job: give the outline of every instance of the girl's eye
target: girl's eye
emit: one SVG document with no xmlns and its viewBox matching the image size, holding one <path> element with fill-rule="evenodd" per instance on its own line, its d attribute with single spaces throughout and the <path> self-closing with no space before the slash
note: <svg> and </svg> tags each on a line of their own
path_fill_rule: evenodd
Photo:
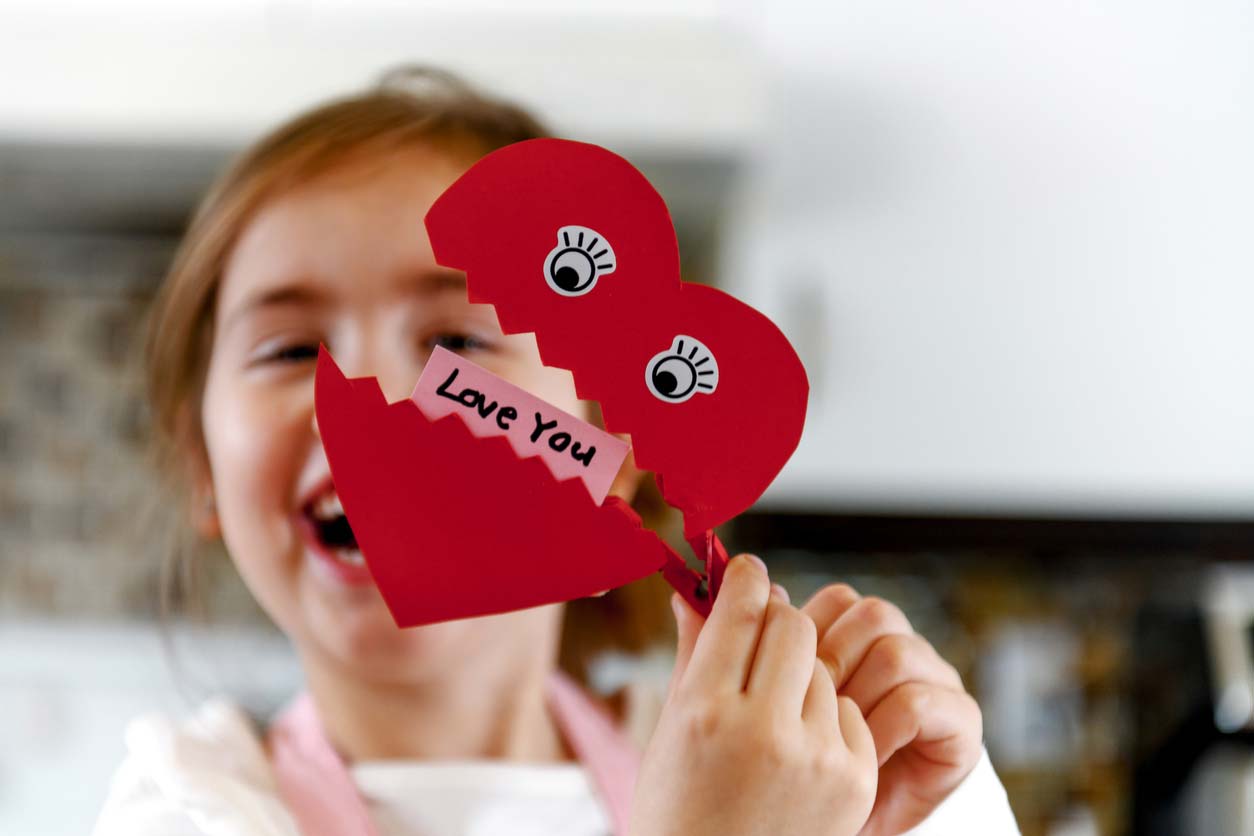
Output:
<svg viewBox="0 0 1254 836">
<path fill-rule="evenodd" d="M 316 359 L 318 355 L 318 343 L 293 343 L 278 346 L 262 353 L 259 359 L 260 363 L 299 363 Z"/>
<path fill-rule="evenodd" d="M 489 350 L 492 346 L 486 341 L 472 335 L 459 333 L 442 333 L 435 336 L 428 341 L 429 348 L 440 347 L 459 353 Z"/>
</svg>

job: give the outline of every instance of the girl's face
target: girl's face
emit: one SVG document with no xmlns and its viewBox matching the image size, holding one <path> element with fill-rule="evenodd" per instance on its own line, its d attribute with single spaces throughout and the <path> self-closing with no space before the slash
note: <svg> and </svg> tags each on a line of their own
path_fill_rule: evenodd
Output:
<svg viewBox="0 0 1254 836">
<path fill-rule="evenodd" d="M 217 295 L 214 333 L 201 414 L 212 494 L 224 541 L 244 580 L 265 609 L 305 656 L 352 667 L 376 678 L 409 680 L 441 674 L 472 651 L 480 658 L 554 645 L 560 608 L 553 607 L 398 631 L 352 542 L 335 519 L 340 512 L 314 417 L 314 371 L 319 342 L 326 344 L 347 376 L 375 376 L 390 402 L 407 397 L 434 347 L 450 348 L 568 412 L 587 416 L 568 372 L 542 366 L 533 335 L 503 335 L 491 306 L 469 304 L 462 274 L 436 265 L 422 220 L 430 205 L 467 167 L 448 155 L 423 148 L 345 164 L 336 171 L 283 193 L 265 204 L 246 227 L 228 260 Z M 414 543 L 416 560 L 457 560 L 465 556 L 426 554 Z"/>
</svg>

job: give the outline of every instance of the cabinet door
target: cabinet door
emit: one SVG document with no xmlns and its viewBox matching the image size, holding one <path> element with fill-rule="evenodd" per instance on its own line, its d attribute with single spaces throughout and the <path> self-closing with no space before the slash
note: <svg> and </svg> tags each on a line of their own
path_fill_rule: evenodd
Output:
<svg viewBox="0 0 1254 836">
<path fill-rule="evenodd" d="M 1254 152 L 1254 5 L 1213 1 L 1195 4 L 975 2 L 938 4 L 847 0 L 819 8 L 772 8 L 770 106 L 763 156 L 723 255 L 732 290 L 778 319 L 806 359 L 814 387 L 807 435 L 767 502 L 848 509 L 1243 516 L 1254 514 Z"/>
</svg>

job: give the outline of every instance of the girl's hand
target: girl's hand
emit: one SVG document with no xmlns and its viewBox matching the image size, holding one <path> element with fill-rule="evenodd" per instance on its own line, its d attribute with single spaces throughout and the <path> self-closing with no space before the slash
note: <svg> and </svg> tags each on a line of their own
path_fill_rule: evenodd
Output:
<svg viewBox="0 0 1254 836">
<path fill-rule="evenodd" d="M 707 623 L 675 595 L 672 600 L 679 626 L 678 658 L 667 701 L 641 766 L 632 813 L 632 836 L 747 836 L 751 834 L 855 834 L 864 825 L 875 797 L 877 767 L 873 739 L 855 703 L 838 696 L 826 666 L 816 660 L 817 634 L 813 620 L 790 604 L 782 587 L 772 588 L 764 564 L 753 556 L 733 558 Z"/>
<path fill-rule="evenodd" d="M 852 698 L 865 718 L 874 740 L 880 770 L 875 805 L 862 833 L 872 836 L 902 833 L 925 819 L 977 764 L 982 752 L 982 713 L 973 698 L 965 692 L 960 676 L 923 638 L 915 634 L 902 611 L 878 597 L 863 598 L 848 585 L 838 584 L 823 588 L 802 608 L 815 622 L 820 639 L 818 650 L 843 698 Z"/>
</svg>

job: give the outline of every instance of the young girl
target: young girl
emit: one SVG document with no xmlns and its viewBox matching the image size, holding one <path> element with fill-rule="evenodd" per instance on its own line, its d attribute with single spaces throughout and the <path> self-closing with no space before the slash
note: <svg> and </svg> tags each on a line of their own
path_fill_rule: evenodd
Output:
<svg viewBox="0 0 1254 836">
<path fill-rule="evenodd" d="M 572 414 L 590 416 L 568 372 L 543 367 L 532 335 L 504 335 L 489 306 L 469 304 L 462 275 L 436 265 L 421 221 L 433 201 L 480 156 L 509 143 L 544 135 L 537 122 L 516 107 L 486 98 L 447 76 L 416 71 L 394 75 L 378 89 L 316 109 L 279 128 L 239 158 L 203 201 L 156 303 L 148 361 L 152 405 L 166 464 L 182 479 L 198 533 L 222 538 L 249 590 L 295 645 L 309 690 L 260 732 L 229 702 L 211 702 L 183 725 L 152 717 L 127 729 L 128 753 L 97 826 L 97 836 L 205 834 L 635 834 L 891 834 L 920 826 L 920 832 L 1016 834 L 1005 796 L 983 753 L 981 714 L 957 675 L 892 605 L 837 584 L 797 609 L 755 556 L 735 557 L 707 622 L 673 596 L 679 639 L 672 685 L 642 760 L 603 712 L 555 668 L 563 611 L 561 605 L 397 630 L 344 526 L 314 417 L 313 372 L 319 343 L 325 343 L 348 376 L 376 376 L 390 401 L 407 397 L 433 347 L 451 348 Z M 626 474 L 618 487 L 629 494 L 636 475 Z"/>
</svg>

